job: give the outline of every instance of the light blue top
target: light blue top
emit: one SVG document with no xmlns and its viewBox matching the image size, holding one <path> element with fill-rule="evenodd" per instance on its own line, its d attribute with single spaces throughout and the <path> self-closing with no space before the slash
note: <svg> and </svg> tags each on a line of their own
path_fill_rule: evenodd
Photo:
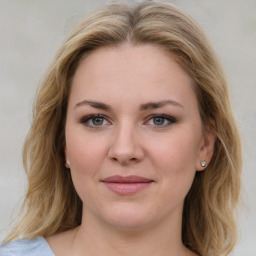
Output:
<svg viewBox="0 0 256 256">
<path fill-rule="evenodd" d="M 8 243 L 0 246 L 0 256 L 55 256 L 49 245 L 46 240 L 42 237 L 37 237 L 39 238 L 28 240 L 19 240 L 11 242 Z"/>
</svg>

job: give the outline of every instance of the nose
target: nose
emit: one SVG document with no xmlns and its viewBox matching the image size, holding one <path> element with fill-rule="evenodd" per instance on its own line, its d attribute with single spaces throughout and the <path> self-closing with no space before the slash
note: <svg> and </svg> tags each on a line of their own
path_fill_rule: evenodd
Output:
<svg viewBox="0 0 256 256">
<path fill-rule="evenodd" d="M 131 125 L 125 125 L 125 124 L 117 128 L 113 135 L 113 137 L 111 145 L 109 149 L 108 156 L 112 161 L 118 162 L 123 165 L 128 165 L 140 162 L 144 157 L 144 151 L 142 145 L 141 145 L 138 132 L 137 133 L 136 128 Z"/>
</svg>

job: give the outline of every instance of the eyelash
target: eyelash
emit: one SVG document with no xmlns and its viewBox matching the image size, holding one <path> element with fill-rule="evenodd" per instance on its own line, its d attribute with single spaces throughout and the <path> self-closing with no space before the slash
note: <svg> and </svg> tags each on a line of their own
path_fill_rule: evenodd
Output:
<svg viewBox="0 0 256 256">
<path fill-rule="evenodd" d="M 148 124 L 148 125 L 153 126 L 159 128 L 163 128 L 168 127 L 174 123 L 178 122 L 177 121 L 176 119 L 168 115 L 160 114 L 154 114 L 153 116 L 152 114 L 144 124 Z M 106 116 L 99 114 L 92 114 L 87 116 L 86 116 L 81 119 L 81 123 L 90 128 L 100 128 L 105 125 L 103 124 L 101 125 L 89 124 L 90 121 L 93 121 L 93 119 L 99 118 L 108 122 L 107 126 L 108 125 L 111 123 L 107 120 Z M 149 122 L 155 118 L 161 118 L 165 122 L 167 121 L 168 123 L 163 125 L 149 124 Z"/>
<path fill-rule="evenodd" d="M 160 118 L 164 120 L 164 122 L 167 121 L 168 123 L 164 125 L 157 125 L 155 124 L 150 126 L 154 126 L 159 128 L 163 128 L 168 127 L 174 123 L 178 122 L 177 121 L 176 119 L 168 115 L 160 114 L 154 114 L 156 115 L 151 115 L 147 122 L 145 123 L 149 123 L 149 121 L 157 118 Z"/>
<path fill-rule="evenodd" d="M 86 116 L 82 118 L 81 123 L 90 128 L 99 128 L 103 125 L 97 125 L 89 124 L 90 121 L 93 121 L 93 119 L 98 118 L 102 119 L 108 122 L 108 123 L 110 122 L 106 120 L 108 119 L 103 115 L 99 114 L 92 114 L 87 116 Z"/>
</svg>

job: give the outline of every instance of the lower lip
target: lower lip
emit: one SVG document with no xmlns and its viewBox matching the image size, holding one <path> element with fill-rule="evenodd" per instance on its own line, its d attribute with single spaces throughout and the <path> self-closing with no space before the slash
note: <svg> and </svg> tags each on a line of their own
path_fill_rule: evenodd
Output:
<svg viewBox="0 0 256 256">
<path fill-rule="evenodd" d="M 111 190 L 111 191 L 121 195 L 127 195 L 134 194 L 147 188 L 153 184 L 153 182 L 141 183 L 118 183 L 104 182 L 108 189 Z"/>
</svg>

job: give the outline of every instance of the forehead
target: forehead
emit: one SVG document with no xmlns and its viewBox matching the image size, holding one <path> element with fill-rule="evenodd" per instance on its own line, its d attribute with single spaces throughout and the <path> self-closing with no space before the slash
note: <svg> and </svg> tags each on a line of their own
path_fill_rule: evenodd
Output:
<svg viewBox="0 0 256 256">
<path fill-rule="evenodd" d="M 165 97 L 171 96 L 175 100 L 180 100 L 182 95 L 188 98 L 189 95 L 195 98 L 193 90 L 193 82 L 190 77 L 177 62 L 173 55 L 159 47 L 148 44 L 132 46 L 127 44 L 116 47 L 103 47 L 92 52 L 81 61 L 75 73 L 73 80 L 71 94 L 72 95 L 81 99 L 83 97 L 92 97 L 96 100 L 101 100 L 105 98 L 128 98 L 132 96 L 144 101 L 157 100 L 161 100 Z"/>
</svg>

